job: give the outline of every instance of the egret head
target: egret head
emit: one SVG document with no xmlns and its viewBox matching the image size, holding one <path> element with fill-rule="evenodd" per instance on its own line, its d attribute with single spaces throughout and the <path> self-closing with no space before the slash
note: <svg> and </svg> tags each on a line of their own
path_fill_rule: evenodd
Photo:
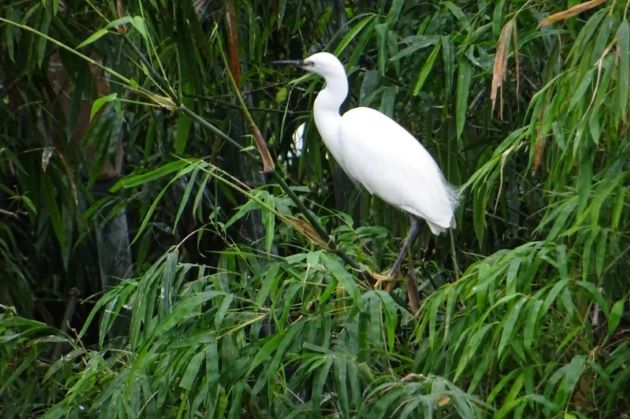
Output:
<svg viewBox="0 0 630 419">
<path fill-rule="evenodd" d="M 273 63 L 280 65 L 295 65 L 307 71 L 315 73 L 327 79 L 336 77 L 345 78 L 345 71 L 343 66 L 339 60 L 332 54 L 325 52 L 318 52 L 302 60 L 294 60 L 276 61 Z"/>
<path fill-rule="evenodd" d="M 325 78 L 332 76 L 340 76 L 345 77 L 345 71 L 343 66 L 339 60 L 332 54 L 325 52 L 321 52 L 312 55 L 301 61 L 300 67 L 307 71 L 315 73 Z"/>
<path fill-rule="evenodd" d="M 336 113 L 340 119 L 339 109 L 344 100 L 346 99 L 348 91 L 348 83 L 344 67 L 338 59 L 332 54 L 325 52 L 321 52 L 312 55 L 302 60 L 286 60 L 273 62 L 273 64 L 280 65 L 290 65 L 299 67 L 305 70 L 319 75 L 325 79 L 325 86 L 317 95 L 314 106 L 314 111 L 316 122 L 318 115 L 322 115 L 327 110 L 332 112 L 332 116 Z M 326 124 L 332 127 L 335 124 Z"/>
</svg>

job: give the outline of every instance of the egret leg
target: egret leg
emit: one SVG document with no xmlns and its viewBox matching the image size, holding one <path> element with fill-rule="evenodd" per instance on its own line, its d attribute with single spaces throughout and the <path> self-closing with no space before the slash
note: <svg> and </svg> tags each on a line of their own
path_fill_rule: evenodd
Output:
<svg viewBox="0 0 630 419">
<path fill-rule="evenodd" d="M 417 237 L 420 232 L 420 220 L 416 217 L 410 214 L 410 227 L 407 235 L 400 250 L 399 254 L 396 260 L 393 265 L 389 275 L 392 279 L 396 278 L 401 265 L 408 251 L 409 247 L 413 244 Z"/>
</svg>

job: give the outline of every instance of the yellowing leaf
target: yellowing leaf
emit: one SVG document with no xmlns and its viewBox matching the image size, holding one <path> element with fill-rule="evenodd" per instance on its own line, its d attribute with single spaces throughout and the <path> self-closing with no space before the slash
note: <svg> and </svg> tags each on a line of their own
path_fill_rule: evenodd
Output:
<svg viewBox="0 0 630 419">
<path fill-rule="evenodd" d="M 541 21 L 538 26 L 540 28 L 549 25 L 558 21 L 565 20 L 577 15 L 587 10 L 589 10 L 605 2 L 607 0 L 591 0 L 577 5 L 565 10 L 551 15 Z"/>
<path fill-rule="evenodd" d="M 288 216 L 284 217 L 289 224 L 295 229 L 301 233 L 310 241 L 314 244 L 320 247 L 324 248 L 328 247 L 326 243 L 317 232 L 313 226 L 307 222 L 297 218 Z"/>
<path fill-rule="evenodd" d="M 498 43 L 493 70 L 493 76 L 491 86 L 491 94 L 492 110 L 494 111 L 498 91 L 506 77 L 507 71 L 507 64 L 509 52 L 509 43 L 512 36 L 514 25 L 514 20 L 512 19 L 505 24 L 501 32 Z M 500 116 L 502 120 L 502 105 L 500 111 Z"/>
</svg>

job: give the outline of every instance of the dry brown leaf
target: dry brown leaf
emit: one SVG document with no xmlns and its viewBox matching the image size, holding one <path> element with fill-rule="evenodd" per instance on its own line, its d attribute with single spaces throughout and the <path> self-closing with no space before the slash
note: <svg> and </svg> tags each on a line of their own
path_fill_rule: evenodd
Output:
<svg viewBox="0 0 630 419">
<path fill-rule="evenodd" d="M 226 6 L 226 20 L 228 44 L 228 52 L 230 72 L 231 72 L 233 79 L 237 86 L 240 87 L 241 81 L 239 54 L 238 52 L 239 48 L 239 44 L 237 30 L 237 20 L 235 7 L 233 0 L 228 0 Z"/>
<path fill-rule="evenodd" d="M 154 94 L 149 92 L 145 92 L 144 95 L 155 104 L 172 112 L 177 109 L 177 105 L 170 97 L 162 95 Z"/>
<path fill-rule="evenodd" d="M 491 87 L 491 93 L 492 111 L 494 111 L 498 92 L 502 84 L 506 77 L 507 71 L 507 65 L 509 49 L 509 44 L 514 26 L 514 20 L 509 20 L 504 26 L 501 32 L 498 43 L 495 58 L 493 70 L 493 75 Z M 502 120 L 502 107 L 501 105 L 500 113 L 500 117 Z"/>
<path fill-rule="evenodd" d="M 542 20 L 537 27 L 540 28 L 549 25 L 558 21 L 565 20 L 572 17 L 577 15 L 585 11 L 593 8 L 598 6 L 607 0 L 593 0 L 581 3 L 568 9 L 551 15 Z"/>
<path fill-rule="evenodd" d="M 402 383 L 403 382 L 408 382 L 416 380 L 423 380 L 427 377 L 425 375 L 417 373 L 410 373 L 401 378 Z"/>
<path fill-rule="evenodd" d="M 259 129 L 256 124 L 252 122 L 250 125 L 251 130 L 255 141 L 256 147 L 261 158 L 263 166 L 263 172 L 266 173 L 270 172 L 274 170 L 275 165 L 265 141 Z"/>
<path fill-rule="evenodd" d="M 307 222 L 297 218 L 289 216 L 285 216 L 286 220 L 291 226 L 302 234 L 310 241 L 314 244 L 319 246 L 323 248 L 327 248 L 327 244 L 325 240 L 321 237 L 311 224 Z"/>
<path fill-rule="evenodd" d="M 411 273 L 408 273 L 405 277 L 409 308 L 411 313 L 415 316 L 419 312 L 420 304 L 420 298 L 417 285 Z"/>
<path fill-rule="evenodd" d="M 120 18 L 126 15 L 125 8 L 124 8 L 122 0 L 116 0 L 116 8 L 117 18 Z M 119 25 L 116 27 L 116 31 L 121 34 L 123 34 L 127 32 L 127 25 Z"/>
<path fill-rule="evenodd" d="M 535 173 L 537 172 L 542 162 L 543 157 L 546 144 L 546 142 L 543 138 L 539 138 L 536 142 L 535 147 L 535 152 L 532 170 L 534 174 Z"/>
</svg>

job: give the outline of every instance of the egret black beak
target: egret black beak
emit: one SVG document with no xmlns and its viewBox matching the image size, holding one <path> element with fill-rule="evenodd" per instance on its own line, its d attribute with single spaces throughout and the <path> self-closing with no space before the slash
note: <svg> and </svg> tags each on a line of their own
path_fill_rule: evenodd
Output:
<svg viewBox="0 0 630 419">
<path fill-rule="evenodd" d="M 291 66 L 304 67 L 306 63 L 302 60 L 278 60 L 276 61 L 272 61 L 271 63 L 272 65 L 283 66 Z"/>
</svg>

